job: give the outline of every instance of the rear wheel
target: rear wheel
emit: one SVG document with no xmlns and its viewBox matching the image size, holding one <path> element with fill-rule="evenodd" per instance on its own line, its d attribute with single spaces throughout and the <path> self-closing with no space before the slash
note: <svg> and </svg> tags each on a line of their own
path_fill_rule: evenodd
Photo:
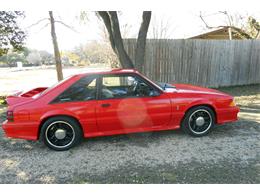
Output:
<svg viewBox="0 0 260 195">
<path fill-rule="evenodd" d="M 181 125 L 182 130 L 183 130 L 189 134 L 197 137 L 202 136 L 208 134 L 214 125 L 215 121 L 215 115 L 211 108 L 204 106 L 198 106 L 191 109 L 186 113 Z"/>
<path fill-rule="evenodd" d="M 49 119 L 42 125 L 41 130 L 41 136 L 45 144 L 45 145 L 54 150 L 61 151 L 67 150 L 71 148 L 80 142 L 83 136 L 82 131 L 78 123 L 73 119 L 68 117 L 58 116 L 59 117 L 54 117 Z"/>
</svg>

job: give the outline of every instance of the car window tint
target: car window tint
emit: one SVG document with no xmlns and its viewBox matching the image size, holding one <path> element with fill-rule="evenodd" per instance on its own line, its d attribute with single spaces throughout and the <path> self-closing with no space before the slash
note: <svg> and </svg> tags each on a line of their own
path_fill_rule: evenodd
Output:
<svg viewBox="0 0 260 195">
<path fill-rule="evenodd" d="M 88 76 L 81 79 L 72 85 L 57 97 L 53 102 L 53 103 L 62 102 L 66 102 L 83 101 L 92 100 L 96 98 L 96 78 L 89 76 Z"/>
<path fill-rule="evenodd" d="M 102 80 L 101 95 L 101 99 L 119 98 L 134 97 L 140 97 L 151 96 L 152 93 L 151 93 L 154 89 L 150 86 L 138 78 L 134 76 L 124 75 L 112 76 L 108 75 L 110 76 L 104 76 Z"/>
</svg>

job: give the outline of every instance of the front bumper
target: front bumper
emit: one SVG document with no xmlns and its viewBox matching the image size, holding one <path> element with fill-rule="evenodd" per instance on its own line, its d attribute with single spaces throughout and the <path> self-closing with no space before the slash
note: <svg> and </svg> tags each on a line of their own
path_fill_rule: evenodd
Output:
<svg viewBox="0 0 260 195">
<path fill-rule="evenodd" d="M 23 123 L 15 122 L 8 122 L 7 120 L 3 122 L 2 127 L 7 137 L 24 139 L 29 140 L 37 140 L 38 138 L 38 125 L 37 123 L 29 122 L 21 122 Z"/>
<path fill-rule="evenodd" d="M 235 107 L 231 107 L 217 110 L 217 123 L 220 124 L 226 123 L 228 122 L 237 121 L 238 119 L 238 113 L 240 110 L 238 106 L 233 106 Z"/>
</svg>

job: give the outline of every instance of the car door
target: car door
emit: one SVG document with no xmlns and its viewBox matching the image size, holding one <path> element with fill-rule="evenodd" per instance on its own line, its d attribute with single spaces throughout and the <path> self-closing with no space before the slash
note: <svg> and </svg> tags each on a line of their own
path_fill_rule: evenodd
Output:
<svg viewBox="0 0 260 195">
<path fill-rule="evenodd" d="M 171 103 L 167 95 L 163 93 L 161 93 L 145 80 L 134 74 L 120 74 L 112 75 L 108 74 L 101 77 L 99 92 L 99 99 L 97 103 L 96 113 L 99 132 L 106 134 L 112 134 L 132 132 L 145 131 L 152 129 L 162 129 L 169 124 L 171 113 Z"/>
</svg>

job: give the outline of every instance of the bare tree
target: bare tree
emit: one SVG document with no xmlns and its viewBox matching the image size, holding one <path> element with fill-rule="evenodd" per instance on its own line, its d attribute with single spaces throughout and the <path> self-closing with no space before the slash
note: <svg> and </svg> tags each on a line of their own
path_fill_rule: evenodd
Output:
<svg viewBox="0 0 260 195">
<path fill-rule="evenodd" d="M 31 28 L 32 27 L 40 24 L 45 21 L 49 21 L 43 25 L 45 26 L 43 26 L 40 30 L 41 30 L 46 27 L 50 25 L 51 27 L 51 34 L 54 51 L 54 56 L 56 65 L 56 69 L 58 81 L 64 80 L 63 79 L 62 64 L 61 60 L 61 56 L 58 45 L 57 37 L 55 29 L 55 23 L 58 23 L 75 32 L 77 32 L 74 28 L 69 25 L 68 25 L 61 20 L 55 20 L 54 16 L 53 15 L 53 11 L 49 11 L 49 17 L 47 18 L 43 18 L 39 20 L 35 23 L 27 27 L 27 28 Z"/>
<path fill-rule="evenodd" d="M 102 40 L 102 41 L 110 43 L 109 42 L 109 35 L 107 30 L 103 23 L 103 20 L 102 23 L 99 24 L 99 28 L 100 30 L 99 35 Z M 124 25 L 120 25 L 120 29 L 121 33 L 123 39 L 127 38 L 131 35 L 129 33 L 130 31 L 132 26 L 127 24 L 122 24 Z"/>
<path fill-rule="evenodd" d="M 54 51 L 55 60 L 56 64 L 56 68 L 58 81 L 64 80 L 63 79 L 62 65 L 61 60 L 60 53 L 58 45 L 57 38 L 55 30 L 55 21 L 53 16 L 53 12 L 51 11 L 49 11 L 50 20 L 51 26 L 51 34 L 53 43 Z"/>
<path fill-rule="evenodd" d="M 143 65 L 144 61 L 145 51 L 146 39 L 149 26 L 151 18 L 151 11 L 144 11 L 142 17 L 142 22 L 139 31 L 137 40 L 136 53 L 135 60 L 135 64 L 134 66 L 133 62 L 128 55 L 124 47 L 124 46 L 120 29 L 119 23 L 118 16 L 116 11 L 99 11 L 98 14 L 102 19 L 106 27 L 107 31 L 109 35 L 109 39 L 111 46 L 113 50 L 116 54 L 122 67 L 125 68 L 132 68 L 136 65 L 138 66 Z"/>
<path fill-rule="evenodd" d="M 231 40 L 232 38 L 232 34 L 231 29 L 233 29 L 236 31 L 236 35 L 240 36 L 241 38 L 250 39 L 255 39 L 259 38 L 260 34 L 260 27 L 259 22 L 255 21 L 257 20 L 251 16 L 245 17 L 239 14 L 231 14 L 226 11 L 220 11 L 218 12 L 210 15 L 216 15 L 220 14 L 224 16 L 225 16 L 226 20 L 225 19 L 224 25 L 220 25 L 216 26 L 209 25 L 205 18 L 207 17 L 200 12 L 200 14 L 199 16 L 202 21 L 208 30 L 209 29 L 214 29 L 224 27 L 229 27 L 229 35 Z M 246 20 L 243 19 L 246 18 Z"/>
<path fill-rule="evenodd" d="M 154 15 L 151 21 L 151 28 L 150 37 L 152 37 L 154 39 L 165 39 L 169 38 L 172 33 L 174 29 L 172 27 L 171 29 L 170 19 L 164 16 L 160 18 L 158 18 Z"/>
</svg>

